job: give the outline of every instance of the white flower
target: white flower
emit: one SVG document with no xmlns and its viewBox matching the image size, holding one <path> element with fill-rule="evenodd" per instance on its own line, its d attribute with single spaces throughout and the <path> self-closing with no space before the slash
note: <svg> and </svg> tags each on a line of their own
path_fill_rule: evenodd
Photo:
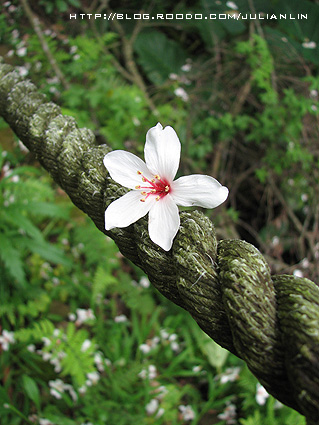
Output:
<svg viewBox="0 0 319 425">
<path fill-rule="evenodd" d="M 40 418 L 39 420 L 39 424 L 42 425 L 53 425 L 53 423 L 49 420 L 44 418 Z"/>
<path fill-rule="evenodd" d="M 86 339 L 82 344 L 81 349 L 82 352 L 85 352 L 92 344 L 90 340 Z"/>
<path fill-rule="evenodd" d="M 147 414 L 152 415 L 158 409 L 159 405 L 159 401 L 156 399 L 152 399 L 145 407 Z"/>
<path fill-rule="evenodd" d="M 238 10 L 238 6 L 232 1 L 227 1 L 226 4 L 226 6 L 230 8 L 230 9 L 237 10 Z"/>
<path fill-rule="evenodd" d="M 145 276 L 144 276 L 140 279 L 139 284 L 139 285 L 143 287 L 144 288 L 148 288 L 150 286 L 150 282 L 148 278 Z"/>
<path fill-rule="evenodd" d="M 239 367 L 235 367 L 233 368 L 227 368 L 225 372 L 219 376 L 220 380 L 221 383 L 224 384 L 228 382 L 232 382 L 236 381 L 239 377 L 240 368 Z"/>
<path fill-rule="evenodd" d="M 257 383 L 256 388 L 256 401 L 259 405 L 263 405 L 265 404 L 268 397 L 269 397 L 269 393 L 266 390 L 261 384 Z"/>
<path fill-rule="evenodd" d="M 180 348 L 179 344 L 175 341 L 171 342 L 170 346 L 172 350 L 172 351 L 176 352 L 180 350 Z"/>
<path fill-rule="evenodd" d="M 87 378 L 86 385 L 89 386 L 94 385 L 99 381 L 100 377 L 99 373 L 96 371 L 92 371 L 94 372 L 87 373 Z"/>
<path fill-rule="evenodd" d="M 236 407 L 234 404 L 228 403 L 223 413 L 217 415 L 219 419 L 224 420 L 225 420 L 227 425 L 237 424 L 236 423 Z"/>
<path fill-rule="evenodd" d="M 175 89 L 174 92 L 177 97 L 179 97 L 186 102 L 189 100 L 189 97 L 187 93 L 184 88 L 180 87 L 179 87 Z"/>
<path fill-rule="evenodd" d="M 159 409 L 156 414 L 156 418 L 160 418 L 165 413 L 165 409 L 163 408 L 159 408 Z"/>
<path fill-rule="evenodd" d="M 303 273 L 300 269 L 296 269 L 293 271 L 293 275 L 297 277 L 301 277 L 300 278 L 304 277 Z"/>
<path fill-rule="evenodd" d="M 0 337 L 0 345 L 2 346 L 2 350 L 4 351 L 8 351 L 9 349 L 10 344 L 12 344 L 15 342 L 14 333 L 6 330 L 3 330 L 2 334 Z"/>
<path fill-rule="evenodd" d="M 165 329 L 161 329 L 160 332 L 160 334 L 161 338 L 165 340 L 169 338 L 169 334 Z"/>
<path fill-rule="evenodd" d="M 191 69 L 191 64 L 189 63 L 184 64 L 181 68 L 181 70 L 185 72 L 189 72 Z"/>
<path fill-rule="evenodd" d="M 220 184 L 217 180 L 210 176 L 200 175 L 183 176 L 173 181 L 179 167 L 181 144 L 173 128 L 168 126 L 164 128 L 159 122 L 155 127 L 151 128 L 146 135 L 146 143 L 144 149 L 145 162 L 131 153 L 119 150 L 108 153 L 104 158 L 104 164 L 114 181 L 132 190 L 109 205 L 105 212 L 105 229 L 109 230 L 116 227 L 127 227 L 149 213 L 148 227 L 150 239 L 166 251 L 170 250 L 180 225 L 180 219 L 177 205 L 184 206 L 200 206 L 206 208 L 215 208 L 225 201 L 228 195 L 228 189 Z"/>
<path fill-rule="evenodd" d="M 143 354 L 147 354 L 151 351 L 151 347 L 149 345 L 145 344 L 141 344 L 139 347 L 140 351 L 142 351 Z"/>
<path fill-rule="evenodd" d="M 316 42 L 314 41 L 304 41 L 302 44 L 303 47 L 306 48 L 311 49 L 315 49 L 316 47 Z"/>
<path fill-rule="evenodd" d="M 30 352 L 35 352 L 36 346 L 34 344 L 30 344 L 27 346 L 27 350 Z"/>
<path fill-rule="evenodd" d="M 127 319 L 126 315 L 122 314 L 121 315 L 114 317 L 114 322 L 118 323 L 122 323 L 127 322 L 128 318 Z"/>
<path fill-rule="evenodd" d="M 186 421 L 190 421 L 194 419 L 195 417 L 195 413 L 191 406 L 189 405 L 180 405 L 179 407 L 179 411 L 180 410 L 184 420 Z"/>
<path fill-rule="evenodd" d="M 308 268 L 310 264 L 309 260 L 307 259 L 309 258 L 304 258 L 301 262 L 301 266 L 304 268 Z"/>
<path fill-rule="evenodd" d="M 92 310 L 93 309 L 82 309 L 78 308 L 80 309 L 76 309 L 77 318 L 76 323 L 78 325 L 80 325 L 90 320 L 95 320 L 96 318 Z M 73 319 L 73 316 L 72 317 Z M 71 321 L 71 318 L 70 319 Z"/>
<path fill-rule="evenodd" d="M 156 378 L 155 377 L 157 376 L 157 370 L 155 366 L 153 365 L 149 365 L 147 369 L 142 369 L 142 370 L 138 375 L 140 378 L 145 379 L 147 378 L 151 380 Z"/>
<path fill-rule="evenodd" d="M 202 366 L 198 365 L 196 367 L 195 365 L 192 369 L 193 372 L 196 373 L 200 372 L 202 370 Z"/>
<path fill-rule="evenodd" d="M 60 399 L 62 398 L 62 395 L 60 394 L 64 393 L 65 389 L 65 385 L 63 381 L 60 379 L 58 379 L 54 381 L 49 381 L 50 390 L 51 396 L 52 394 L 55 398 Z"/>
<path fill-rule="evenodd" d="M 25 47 L 21 47 L 17 49 L 16 52 L 17 56 L 22 57 L 24 57 L 27 53 L 27 48 Z"/>
</svg>

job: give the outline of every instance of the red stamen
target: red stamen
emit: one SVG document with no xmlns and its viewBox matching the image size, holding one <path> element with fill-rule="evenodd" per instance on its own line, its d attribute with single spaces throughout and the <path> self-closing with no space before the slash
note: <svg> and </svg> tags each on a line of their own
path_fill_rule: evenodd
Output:
<svg viewBox="0 0 319 425">
<path fill-rule="evenodd" d="M 170 186 L 166 180 L 162 180 L 160 176 L 159 175 L 155 175 L 153 179 L 151 181 L 144 176 L 143 176 L 142 172 L 138 171 L 137 173 L 142 176 L 142 180 L 145 184 L 146 182 L 150 185 L 148 186 L 142 186 L 138 185 L 135 187 L 137 190 L 141 189 L 145 189 L 140 193 L 145 197 L 140 200 L 143 202 L 151 195 L 156 195 L 156 200 L 158 201 L 165 196 L 166 196 L 166 194 L 170 192 Z M 146 189 L 147 191 L 144 190 Z"/>
</svg>

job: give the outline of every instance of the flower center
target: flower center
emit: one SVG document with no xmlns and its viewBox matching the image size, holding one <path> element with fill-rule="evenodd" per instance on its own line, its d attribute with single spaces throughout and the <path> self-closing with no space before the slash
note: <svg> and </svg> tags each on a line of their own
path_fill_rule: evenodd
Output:
<svg viewBox="0 0 319 425">
<path fill-rule="evenodd" d="M 141 175 L 141 176 L 143 183 L 147 183 L 149 185 L 147 186 L 143 186 L 139 185 L 134 188 L 138 190 L 142 189 L 146 189 L 141 192 L 143 196 L 143 198 L 139 200 L 144 203 L 150 195 L 156 195 L 156 201 L 158 201 L 169 193 L 171 189 L 169 184 L 168 184 L 166 180 L 162 179 L 159 175 L 155 175 L 153 179 L 149 180 L 144 176 L 143 175 L 141 171 L 137 171 L 137 174 Z"/>
</svg>

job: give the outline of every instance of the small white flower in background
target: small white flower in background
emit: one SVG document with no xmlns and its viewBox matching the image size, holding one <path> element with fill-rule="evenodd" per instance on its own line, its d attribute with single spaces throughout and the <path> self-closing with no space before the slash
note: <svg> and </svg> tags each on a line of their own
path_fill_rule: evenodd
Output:
<svg viewBox="0 0 319 425">
<path fill-rule="evenodd" d="M 134 117 L 133 116 L 132 121 L 135 126 L 139 126 L 141 124 L 139 119 L 136 117 Z"/>
<path fill-rule="evenodd" d="M 184 420 L 186 421 L 190 421 L 194 419 L 195 417 L 195 413 L 191 406 L 189 405 L 180 405 L 179 408 L 180 411 Z"/>
<path fill-rule="evenodd" d="M 93 309 L 76 309 L 76 313 L 77 317 L 76 321 L 76 325 L 80 325 L 90 320 L 95 320 L 96 318 L 92 310 Z M 70 319 L 70 314 L 69 317 Z"/>
<path fill-rule="evenodd" d="M 77 401 L 78 397 L 78 396 L 71 384 L 65 384 L 65 389 L 67 389 L 68 390 L 71 397 L 73 401 Z"/>
<path fill-rule="evenodd" d="M 27 350 L 30 352 L 35 352 L 36 346 L 34 344 L 30 344 L 27 346 Z"/>
<path fill-rule="evenodd" d="M 200 175 L 183 176 L 173 181 L 179 167 L 181 144 L 173 128 L 168 126 L 164 128 L 159 122 L 155 127 L 151 128 L 146 135 L 146 143 L 144 149 L 145 162 L 131 153 L 120 150 L 108 153 L 104 158 L 104 165 L 108 170 L 112 179 L 118 183 L 132 190 L 109 205 L 105 212 L 105 229 L 109 230 L 118 227 L 127 227 L 149 213 L 148 228 L 151 240 L 165 250 L 169 252 L 180 225 L 180 218 L 177 206 L 200 206 L 206 208 L 215 208 L 224 202 L 228 196 L 228 189 L 220 184 L 217 180 L 210 176 Z"/>
<path fill-rule="evenodd" d="M 168 392 L 167 388 L 166 387 L 162 385 L 162 386 L 157 387 L 154 391 L 155 395 L 156 393 L 156 397 L 158 400 L 162 400 Z"/>
<path fill-rule="evenodd" d="M 165 413 L 165 409 L 163 408 L 159 408 L 157 412 L 155 417 L 158 418 L 160 418 Z"/>
<path fill-rule="evenodd" d="M 169 75 L 169 79 L 174 80 L 178 80 L 178 75 L 176 73 L 172 73 L 170 74 Z"/>
<path fill-rule="evenodd" d="M 149 365 L 147 369 L 142 369 L 142 370 L 138 375 L 140 378 L 145 379 L 147 378 L 151 380 L 156 378 L 157 374 L 157 370 L 155 366 L 153 365 Z"/>
<path fill-rule="evenodd" d="M 50 391 L 51 395 L 58 399 L 62 399 L 62 395 L 60 394 L 64 393 L 65 389 L 65 385 L 63 381 L 60 379 L 58 379 L 54 381 L 49 381 Z"/>
<path fill-rule="evenodd" d="M 307 40 L 303 42 L 302 45 L 304 48 L 311 49 L 315 49 L 316 47 L 316 42 L 314 41 L 307 41 Z"/>
<path fill-rule="evenodd" d="M 150 415 L 154 414 L 157 410 L 159 406 L 159 401 L 156 399 L 152 399 L 145 407 L 147 414 Z"/>
<path fill-rule="evenodd" d="M 110 367 L 111 363 L 109 359 L 104 359 L 101 353 L 100 352 L 96 352 L 94 356 L 94 361 L 100 373 L 104 371 L 104 364 L 105 364 Z"/>
<path fill-rule="evenodd" d="M 178 97 L 180 97 L 183 101 L 187 102 L 189 99 L 189 97 L 186 91 L 181 87 L 179 87 L 174 90 L 174 94 Z"/>
<path fill-rule="evenodd" d="M 265 404 L 268 397 L 269 397 L 269 393 L 266 390 L 261 384 L 257 383 L 256 388 L 256 400 L 257 404 L 262 405 L 264 405 Z"/>
<path fill-rule="evenodd" d="M 87 378 L 86 384 L 87 386 L 91 386 L 94 385 L 99 381 L 100 377 L 99 373 L 96 371 L 92 371 L 94 372 L 87 373 Z"/>
<path fill-rule="evenodd" d="M 177 352 L 180 350 L 180 345 L 175 341 L 174 341 L 170 343 L 170 348 L 171 346 L 172 351 Z"/>
<path fill-rule="evenodd" d="M 278 246 L 280 242 L 280 240 L 278 236 L 275 236 L 273 237 L 271 242 L 272 246 Z"/>
<path fill-rule="evenodd" d="M 87 386 L 84 385 L 82 386 L 78 389 L 79 393 L 83 395 L 84 394 L 85 394 L 87 390 Z"/>
<path fill-rule="evenodd" d="M 293 272 L 293 274 L 296 278 L 297 277 L 303 278 L 304 276 L 303 272 L 299 269 L 295 269 Z"/>
<path fill-rule="evenodd" d="M 310 262 L 309 262 L 308 258 L 305 257 L 301 262 L 301 266 L 306 269 L 310 266 Z"/>
<path fill-rule="evenodd" d="M 139 284 L 139 285 L 143 287 L 144 288 L 148 288 L 150 286 L 150 282 L 148 278 L 145 276 L 144 276 L 140 279 Z"/>
<path fill-rule="evenodd" d="M 226 4 L 227 7 L 234 10 L 238 10 L 238 6 L 232 1 L 227 1 Z"/>
<path fill-rule="evenodd" d="M 20 57 L 22 57 L 26 56 L 27 52 L 27 48 L 25 47 L 21 47 L 16 50 L 16 55 Z"/>
<path fill-rule="evenodd" d="M 76 315 L 74 313 L 70 313 L 69 312 L 68 317 L 70 321 L 75 321 L 76 319 Z"/>
<path fill-rule="evenodd" d="M 185 72 L 189 72 L 191 69 L 191 64 L 189 63 L 184 64 L 181 68 L 181 70 Z"/>
<path fill-rule="evenodd" d="M 160 332 L 160 334 L 161 338 L 165 340 L 169 338 L 170 335 L 169 334 L 165 329 L 161 329 Z"/>
<path fill-rule="evenodd" d="M 78 49 L 78 47 L 74 45 L 70 47 L 70 54 L 74 54 Z"/>
<path fill-rule="evenodd" d="M 92 344 L 90 340 L 86 339 L 83 343 L 81 347 L 81 351 L 84 352 L 89 349 Z"/>
<path fill-rule="evenodd" d="M 315 112 L 317 111 L 317 106 L 315 105 L 311 105 L 311 110 Z"/>
<path fill-rule="evenodd" d="M 140 351 L 144 354 L 148 354 L 151 350 L 151 346 L 147 344 L 141 344 L 139 347 Z"/>
<path fill-rule="evenodd" d="M 29 70 L 25 67 L 23 66 L 19 66 L 15 68 L 17 69 L 20 76 L 24 77 L 28 75 L 29 74 Z"/>
<path fill-rule="evenodd" d="M 20 34 L 18 30 L 16 29 L 14 29 L 11 34 L 12 38 L 15 40 L 19 38 Z"/>
<path fill-rule="evenodd" d="M 8 9 L 9 12 L 12 13 L 16 11 L 17 9 L 17 7 L 13 5 L 10 5 Z"/>
<path fill-rule="evenodd" d="M 318 97 L 318 91 L 314 89 L 313 88 L 310 92 L 310 96 L 311 98 L 315 98 Z"/>
<path fill-rule="evenodd" d="M 233 368 L 227 368 L 224 373 L 218 376 L 219 379 L 222 384 L 229 383 L 227 382 L 232 382 L 236 381 L 239 377 L 240 368 L 239 367 L 235 367 Z"/>
<path fill-rule="evenodd" d="M 11 344 L 15 343 L 14 332 L 6 331 L 8 330 L 4 330 L 3 329 L 2 334 L 0 337 L 0 345 L 2 346 L 2 350 L 4 351 L 8 351 L 9 349 L 10 344 Z"/>
<path fill-rule="evenodd" d="M 198 365 L 196 367 L 195 365 L 192 369 L 193 372 L 196 373 L 200 372 L 202 370 L 202 366 Z"/>
<path fill-rule="evenodd" d="M 54 357 L 56 358 L 51 358 L 50 361 L 51 364 L 54 365 L 54 370 L 56 373 L 60 373 L 62 371 L 62 367 L 60 362 L 58 358 Z"/>
<path fill-rule="evenodd" d="M 128 321 L 128 319 L 126 315 L 122 314 L 121 315 L 114 317 L 114 322 L 119 323 L 123 323 Z"/>
<path fill-rule="evenodd" d="M 48 338 L 46 337 L 42 337 L 41 339 L 44 344 L 44 346 L 48 346 L 51 345 L 52 341 Z"/>
<path fill-rule="evenodd" d="M 229 403 L 226 407 L 223 413 L 217 415 L 219 419 L 224 420 L 225 420 L 227 425 L 237 424 L 236 417 L 236 406 L 233 404 Z"/>
<path fill-rule="evenodd" d="M 39 424 L 42 425 L 55 425 L 49 420 L 44 418 L 40 418 L 39 420 Z"/>
</svg>

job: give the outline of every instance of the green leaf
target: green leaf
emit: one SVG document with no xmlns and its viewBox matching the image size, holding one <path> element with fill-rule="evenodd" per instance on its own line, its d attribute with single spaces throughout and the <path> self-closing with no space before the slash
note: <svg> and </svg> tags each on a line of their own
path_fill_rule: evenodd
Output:
<svg viewBox="0 0 319 425">
<path fill-rule="evenodd" d="M 27 395 L 35 404 L 38 409 L 40 409 L 40 395 L 38 387 L 35 381 L 30 377 L 26 375 L 22 375 L 23 386 Z"/>
<path fill-rule="evenodd" d="M 174 41 L 167 38 L 164 34 L 154 30 L 148 30 L 139 34 L 135 42 L 134 47 L 138 55 L 138 61 L 143 68 L 149 79 L 154 83 L 160 85 L 164 83 L 168 77 L 170 73 L 179 73 L 181 68 L 185 63 L 187 56 L 184 50 L 180 46 L 179 44 Z"/>
<path fill-rule="evenodd" d="M 229 352 L 223 348 L 206 335 L 198 326 L 192 326 L 192 330 L 193 334 L 202 353 L 206 356 L 209 363 L 218 370 L 224 365 L 229 354 Z"/>
<path fill-rule="evenodd" d="M 14 278 L 20 283 L 25 283 L 25 274 L 22 261 L 20 255 L 19 251 L 15 249 L 7 235 L 3 233 L 0 233 L 0 258 L 3 262 L 6 268 L 10 275 Z"/>
<path fill-rule="evenodd" d="M 41 233 L 37 227 L 33 225 L 33 223 L 18 210 L 15 205 L 12 205 L 2 210 L 2 219 L 16 228 L 21 229 L 28 235 L 38 241 L 43 241 L 43 237 Z"/>
<path fill-rule="evenodd" d="M 69 211 L 71 207 L 71 204 L 65 205 L 57 205 L 52 203 L 46 202 L 33 202 L 29 204 L 28 205 L 30 210 L 37 214 L 38 216 L 49 217 L 61 218 L 65 219 L 69 219 Z"/>
<path fill-rule="evenodd" d="M 45 241 L 31 240 L 25 240 L 25 247 L 34 253 L 38 254 L 43 258 L 50 262 L 63 265 L 69 267 L 72 265 L 72 261 L 66 257 L 64 251 L 59 248 Z"/>
</svg>

